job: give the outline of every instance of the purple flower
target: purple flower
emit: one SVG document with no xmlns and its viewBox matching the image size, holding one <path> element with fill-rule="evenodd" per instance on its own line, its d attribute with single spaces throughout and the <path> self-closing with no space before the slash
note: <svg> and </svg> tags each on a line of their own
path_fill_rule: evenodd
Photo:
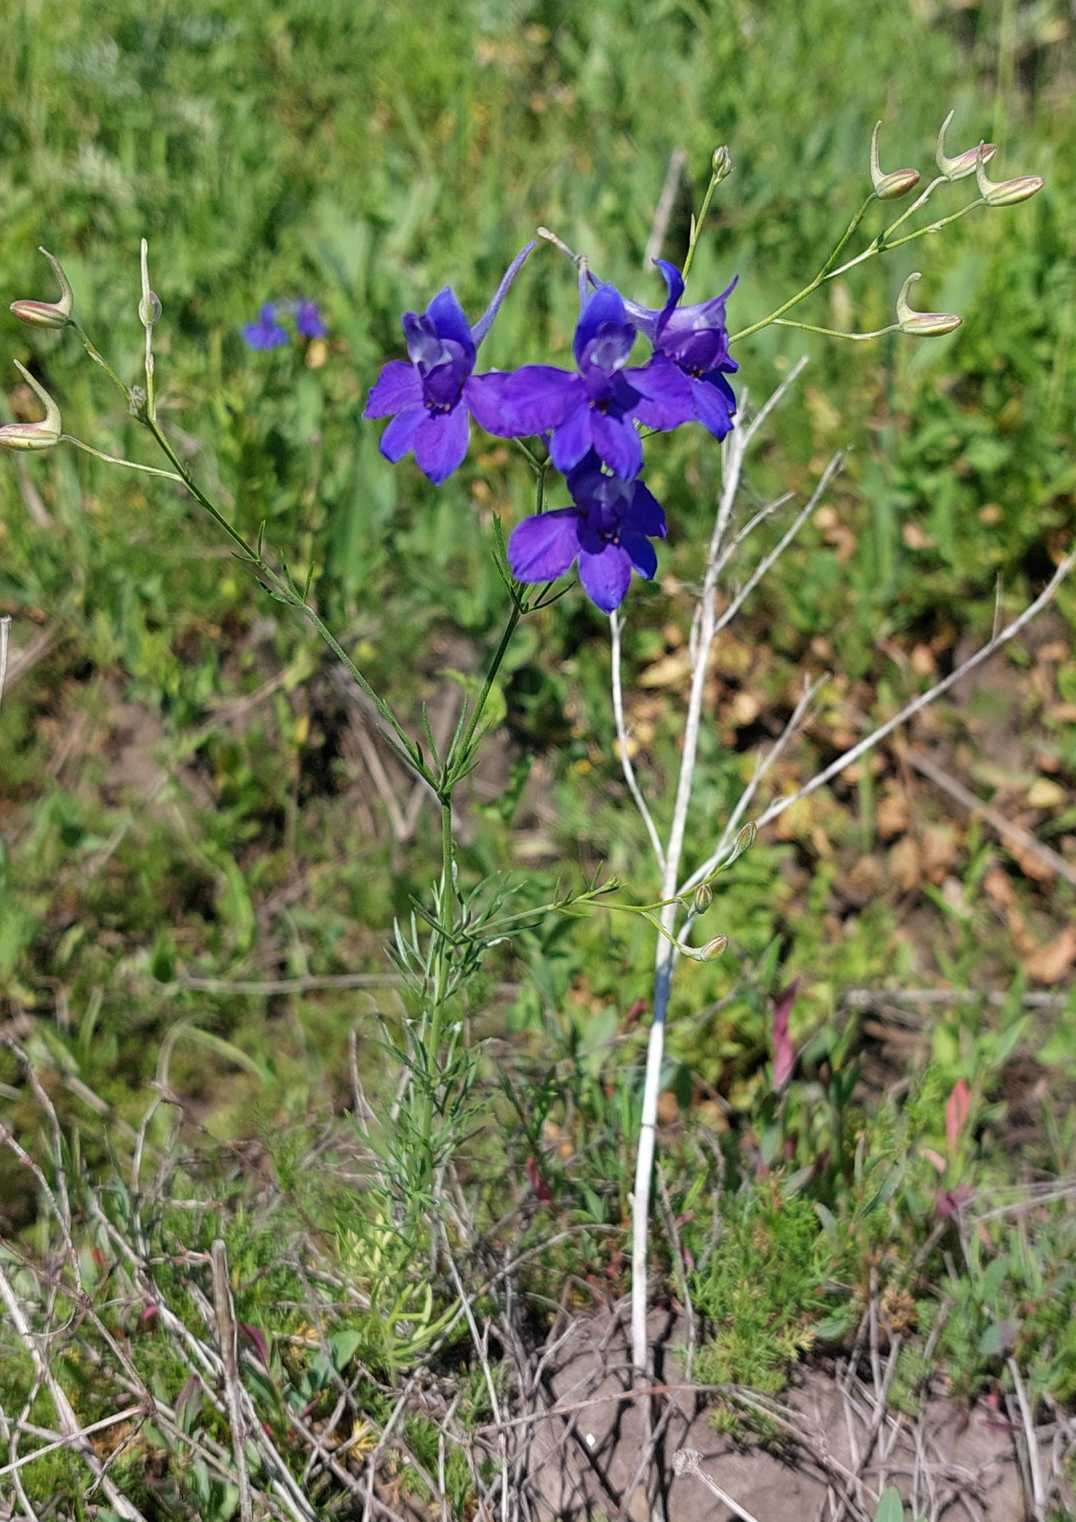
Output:
<svg viewBox="0 0 1076 1522">
<path fill-rule="evenodd" d="M 273 303 L 266 303 L 261 307 L 258 320 L 244 325 L 241 329 L 242 337 L 249 347 L 261 350 L 270 349 L 289 343 L 289 336 L 286 330 L 275 321 L 275 307 Z"/>
<path fill-rule="evenodd" d="M 471 327 L 452 288 L 445 286 L 430 302 L 424 314 L 405 313 L 401 321 L 410 362 L 395 360 L 384 366 L 367 399 L 363 416 L 369 418 L 392 416 L 379 444 L 382 455 L 394 463 L 412 450 L 420 468 L 435 485 L 448 477 L 462 463 L 469 441 L 469 417 L 473 407 L 474 369 L 478 348 L 488 332 L 508 289 L 536 244 L 533 240 L 524 247 L 509 266 L 485 314 Z"/>
<path fill-rule="evenodd" d="M 641 369 L 625 368 L 636 334 L 620 293 L 610 284 L 600 284 L 584 305 L 575 333 L 573 348 L 579 373 L 543 365 L 526 366 L 512 373 L 480 375 L 472 384 L 471 407 L 476 419 L 488 432 L 507 437 L 520 437 L 552 430 L 551 453 L 554 464 L 565 474 L 573 470 L 591 450 L 621 479 L 631 479 L 642 467 L 642 444 L 633 425 L 650 393 L 649 365 Z M 679 413 L 687 407 L 686 382 L 677 401 Z M 665 416 L 659 396 L 648 409 Z"/>
<path fill-rule="evenodd" d="M 645 397 L 635 413 L 648 427 L 667 428 L 691 421 L 701 422 L 718 440 L 728 435 L 736 409 L 736 398 L 725 376 L 740 368 L 729 356 L 724 304 L 737 283 L 735 279 L 718 297 L 683 308 L 678 305 L 684 290 L 684 280 L 678 268 L 666 260 L 655 260 L 667 284 L 668 297 L 663 309 L 648 309 L 631 302 L 626 303 L 627 319 L 646 335 L 654 347 L 654 357 L 645 370 L 633 375 L 633 383 Z"/>
<path fill-rule="evenodd" d="M 590 599 L 607 614 L 618 608 L 629 588 L 632 570 L 648 580 L 656 574 L 657 558 L 650 539 L 667 536 L 664 510 L 641 481 L 604 472 L 598 454 L 590 451 L 566 480 L 575 505 L 526 518 L 515 528 L 508 543 L 508 561 L 514 577 L 525 583 L 543 583 L 557 579 L 578 562 L 580 579 Z"/>
<path fill-rule="evenodd" d="M 327 331 L 316 303 L 311 300 L 303 299 L 297 302 L 295 308 L 295 319 L 297 331 L 303 336 L 310 339 L 323 338 Z"/>
</svg>

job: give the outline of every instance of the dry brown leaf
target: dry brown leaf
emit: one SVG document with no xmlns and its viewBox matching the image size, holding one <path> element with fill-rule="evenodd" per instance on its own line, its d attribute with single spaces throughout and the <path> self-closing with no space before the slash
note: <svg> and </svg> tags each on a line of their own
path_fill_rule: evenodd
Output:
<svg viewBox="0 0 1076 1522">
<path fill-rule="evenodd" d="M 878 801 L 875 812 L 875 822 L 878 832 L 883 839 L 889 839 L 906 831 L 910 821 L 910 814 L 906 792 L 901 787 L 886 791 Z"/>
<path fill-rule="evenodd" d="M 1068 926 L 1056 937 L 1024 959 L 1024 968 L 1028 976 L 1036 982 L 1051 984 L 1059 983 L 1071 970 L 1076 959 L 1076 926 Z"/>
<path fill-rule="evenodd" d="M 749 726 L 755 722 L 761 711 L 761 705 L 758 699 L 750 692 L 744 690 L 737 693 L 727 711 L 729 718 L 737 729 Z"/>
<path fill-rule="evenodd" d="M 1008 909 L 1014 906 L 1016 901 L 1015 890 L 1007 873 L 999 866 L 992 866 L 986 873 L 983 879 L 984 890 L 992 902 L 999 908 Z"/>
<path fill-rule="evenodd" d="M 922 859 L 919 846 L 913 836 L 907 834 L 891 848 L 888 854 L 889 871 L 893 879 L 904 892 L 911 891 L 919 886 L 922 880 Z"/>
<path fill-rule="evenodd" d="M 922 844 L 922 856 L 924 869 L 928 878 L 936 884 L 942 884 L 957 854 L 957 845 L 955 831 L 951 825 L 931 825 L 924 833 Z"/>
<path fill-rule="evenodd" d="M 1055 871 L 1050 861 L 1034 850 L 1023 847 L 1014 843 L 1010 848 L 1011 855 L 1025 876 L 1034 881 L 1046 884 L 1053 883 L 1056 877 Z"/>
<path fill-rule="evenodd" d="M 690 655 L 685 649 L 661 658 L 645 669 L 639 677 L 639 685 L 645 688 L 666 687 L 680 684 L 691 672 L 692 664 Z"/>
<path fill-rule="evenodd" d="M 902 539 L 906 547 L 913 550 L 921 550 L 934 547 L 936 543 L 935 539 L 923 530 L 922 526 L 913 520 L 907 520 L 902 527 Z"/>
<path fill-rule="evenodd" d="M 1032 784 L 1027 792 L 1027 802 L 1034 809 L 1050 809 L 1062 807 L 1068 799 L 1068 791 L 1059 783 L 1048 777 L 1040 776 Z"/>
</svg>

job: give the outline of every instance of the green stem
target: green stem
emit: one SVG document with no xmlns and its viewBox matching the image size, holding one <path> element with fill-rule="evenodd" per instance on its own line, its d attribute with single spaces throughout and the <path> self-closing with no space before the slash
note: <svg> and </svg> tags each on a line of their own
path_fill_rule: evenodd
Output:
<svg viewBox="0 0 1076 1522">
<path fill-rule="evenodd" d="M 87 354 L 106 374 L 123 395 L 127 404 L 131 403 L 131 394 L 130 390 L 95 346 L 76 318 L 70 318 L 70 324 L 77 333 Z"/>
<path fill-rule="evenodd" d="M 174 467 L 183 485 L 232 543 L 242 559 L 254 567 L 270 592 L 279 599 L 300 612 L 374 705 L 395 739 L 394 751 L 434 790 L 438 785 L 423 761 L 417 745 L 405 731 L 386 701 L 377 693 L 316 611 L 288 578 L 274 569 L 264 557 L 224 516 L 197 484 L 155 419 L 146 417 L 142 420 Z"/>
<path fill-rule="evenodd" d="M 513 605 L 497 647 L 488 665 L 480 695 L 464 729 L 452 746 L 445 762 L 443 775 L 449 791 L 469 768 L 470 754 L 476 732 L 491 692 L 514 634 L 522 618 L 530 608 L 514 594 Z M 545 479 L 548 463 L 535 460 L 537 470 L 535 504 L 535 511 L 538 515 L 544 511 Z"/>
<path fill-rule="evenodd" d="M 933 181 L 911 206 L 887 228 L 882 230 L 861 253 L 835 268 L 834 263 L 853 234 L 874 197 L 868 197 L 818 273 L 809 283 L 765 317 L 730 336 L 729 344 L 740 341 L 777 322 L 790 310 L 823 285 L 870 259 L 937 231 L 962 217 L 985 202 L 980 197 L 954 213 L 896 239 L 891 238 L 892 232 L 923 205 L 935 188 L 946 181 L 943 176 Z"/>
<path fill-rule="evenodd" d="M 712 174 L 697 217 L 694 222 L 682 272 L 682 277 L 686 286 L 705 221 L 707 217 L 713 196 L 720 181 L 719 177 Z"/>
<path fill-rule="evenodd" d="M 132 469 L 158 477 L 162 477 L 186 485 L 183 477 L 173 471 L 167 471 L 107 454 L 92 447 L 72 435 L 64 433 L 61 437 L 61 441 L 70 443 L 79 449 L 109 464 Z"/>
<path fill-rule="evenodd" d="M 862 253 L 832 272 L 826 279 L 835 278 L 878 253 L 890 251 L 924 236 L 933 233 L 958 220 L 977 207 L 988 204 L 980 197 L 945 217 L 933 222 L 892 241 L 882 235 L 884 242 L 877 240 Z"/>
<path fill-rule="evenodd" d="M 826 336 L 857 341 L 873 340 L 899 329 L 899 324 L 891 324 L 881 329 L 863 333 L 848 332 L 782 318 L 775 318 L 772 324 L 794 328 Z"/>
</svg>

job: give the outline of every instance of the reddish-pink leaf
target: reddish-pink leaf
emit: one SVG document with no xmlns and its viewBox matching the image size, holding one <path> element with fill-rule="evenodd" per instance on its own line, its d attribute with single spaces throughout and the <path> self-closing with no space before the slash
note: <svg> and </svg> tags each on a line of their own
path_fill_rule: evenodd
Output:
<svg viewBox="0 0 1076 1522">
<path fill-rule="evenodd" d="M 954 1086 L 946 1105 L 946 1135 L 950 1149 L 954 1148 L 967 1120 L 970 1109 L 971 1095 L 969 1086 L 965 1079 L 960 1079 Z"/>
<path fill-rule="evenodd" d="M 263 1331 L 259 1328 L 250 1324 L 239 1322 L 237 1326 L 238 1331 L 243 1338 L 253 1349 L 260 1362 L 267 1370 L 270 1366 L 269 1347 L 267 1339 Z"/>
<path fill-rule="evenodd" d="M 797 977 L 775 1000 L 772 1025 L 773 1065 L 773 1088 L 779 1093 L 787 1084 L 793 1072 L 797 1053 L 789 1033 L 789 1018 L 798 993 L 799 981 Z"/>
<path fill-rule="evenodd" d="M 553 1194 L 548 1184 L 541 1173 L 536 1158 L 532 1155 L 527 1158 L 526 1167 L 529 1182 L 532 1190 L 540 1202 L 548 1204 L 553 1203 Z"/>
</svg>

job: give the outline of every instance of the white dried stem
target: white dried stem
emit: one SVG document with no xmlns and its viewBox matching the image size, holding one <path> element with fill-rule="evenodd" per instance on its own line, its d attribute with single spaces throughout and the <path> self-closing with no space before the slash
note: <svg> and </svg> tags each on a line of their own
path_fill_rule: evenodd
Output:
<svg viewBox="0 0 1076 1522">
<path fill-rule="evenodd" d="M 10 616 L 5 616 L 0 619 L 0 704 L 2 704 L 3 694 L 7 675 L 9 642 L 9 633 L 11 621 Z"/>
<path fill-rule="evenodd" d="M 470 1298 L 464 1286 L 448 1241 L 447 1233 L 442 1230 L 442 1234 L 446 1256 L 480 1365 L 490 1402 L 491 1411 L 498 1430 L 497 1439 L 500 1459 L 501 1499 L 501 1522 L 509 1522 L 509 1477 L 507 1455 L 507 1441 L 502 1424 L 501 1409 L 488 1356 L 486 1341 L 479 1334 Z"/>
<path fill-rule="evenodd" d="M 1041 1457 L 1031 1407 L 1016 1359 L 1010 1357 L 1006 1362 L 1013 1380 L 1023 1426 L 1031 1485 L 1035 1522 L 1045 1522 L 1047 1499 L 1046 1487 L 1043 1479 Z"/>
<path fill-rule="evenodd" d="M 679 1475 L 691 1474 L 701 1481 L 712 1494 L 742 1522 L 758 1522 L 757 1518 L 742 1506 L 701 1469 L 701 1455 L 694 1449 L 682 1449 L 675 1455 L 674 1464 L 675 1472 Z"/>
<path fill-rule="evenodd" d="M 805 682 L 804 692 L 775 743 L 760 760 L 749 783 L 741 795 L 725 827 L 716 850 L 685 881 L 679 891 L 684 895 L 714 872 L 735 839 L 744 815 L 750 806 L 762 782 L 800 729 L 808 709 L 825 679 L 821 678 L 811 682 Z"/>
<path fill-rule="evenodd" d="M 773 549 L 759 562 L 744 585 L 715 622 L 711 637 L 716 637 L 733 619 L 752 592 L 792 542 L 817 509 L 833 477 L 842 468 L 844 456 L 839 452 L 830 459 L 812 495 Z"/>
<path fill-rule="evenodd" d="M 68 1440 L 91 1470 L 113 1509 L 124 1522 L 147 1522 L 142 1513 L 114 1484 L 92 1446 L 82 1432 L 82 1427 L 66 1394 L 53 1374 L 6 1274 L 0 1266 L 0 1295 L 16 1333 L 30 1358 L 39 1381 L 47 1389 L 56 1411 L 62 1437 Z"/>
<path fill-rule="evenodd" d="M 657 1106 L 664 1050 L 664 1027 L 675 960 L 676 893 L 695 773 L 705 685 L 717 622 L 716 599 L 723 549 L 739 486 L 746 451 L 761 425 L 792 386 L 807 362 L 801 359 L 747 428 L 737 425 L 724 441 L 722 486 L 711 535 L 692 642 L 692 675 L 684 733 L 684 741 L 672 819 L 666 846 L 661 898 L 665 901 L 656 953 L 652 1021 L 648 1043 L 633 1193 L 632 1305 L 631 1316 L 633 1365 L 638 1373 L 645 1374 L 648 1361 L 646 1323 L 648 1292 L 648 1233 L 651 1185 L 656 1141 Z"/>
<path fill-rule="evenodd" d="M 246 1459 L 246 1427 L 238 1365 L 238 1335 L 229 1281 L 225 1242 L 217 1238 L 211 1245 L 211 1261 L 217 1331 L 220 1344 L 226 1397 L 238 1486 L 241 1522 L 253 1522 L 253 1505 L 249 1475 Z"/>
<path fill-rule="evenodd" d="M 686 150 L 682 147 L 675 147 L 670 155 L 663 185 L 654 215 L 642 262 L 643 269 L 648 270 L 655 259 L 659 257 L 665 240 L 687 158 Z"/>
<path fill-rule="evenodd" d="M 1076 549 L 1064 557 L 1044 589 L 1018 616 L 970 657 L 932 687 L 902 707 L 896 714 L 842 754 L 795 792 L 774 801 L 755 822 L 758 829 L 771 822 L 797 802 L 818 790 L 850 765 L 988 660 L 1034 619 L 1054 598 L 1059 587 L 1076 565 Z"/>
<path fill-rule="evenodd" d="M 660 874 L 665 874 L 665 854 L 654 820 L 638 783 L 629 750 L 629 737 L 624 712 L 621 665 L 621 619 L 615 610 L 610 616 L 611 646 L 611 684 L 613 708 L 621 765 L 627 785 L 646 829 Z"/>
<path fill-rule="evenodd" d="M 26 1454 L 0 1468 L 0 1478 L 13 1473 L 54 1451 L 77 1444 L 89 1437 L 126 1421 L 145 1416 L 145 1407 L 141 1404 L 131 1406 L 79 1429 L 71 1434 L 59 1437 Z"/>
</svg>

